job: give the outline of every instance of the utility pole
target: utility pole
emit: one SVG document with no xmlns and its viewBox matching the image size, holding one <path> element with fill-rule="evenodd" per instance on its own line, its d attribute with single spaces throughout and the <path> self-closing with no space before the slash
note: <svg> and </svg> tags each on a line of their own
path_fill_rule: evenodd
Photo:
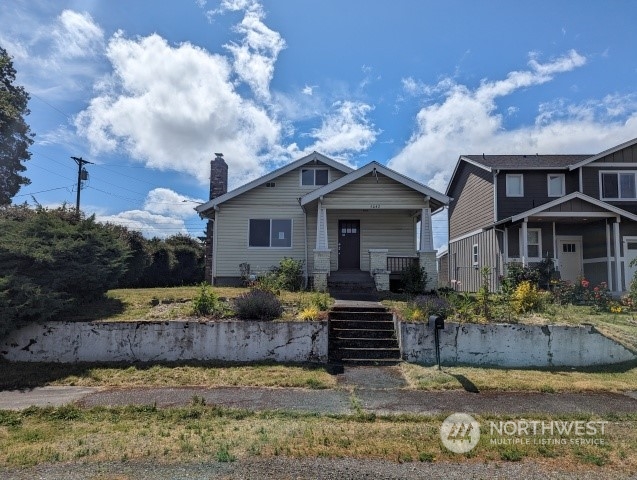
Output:
<svg viewBox="0 0 637 480">
<path fill-rule="evenodd" d="M 83 157 L 76 157 L 72 156 L 71 158 L 77 163 L 78 167 L 78 180 L 77 187 L 76 210 L 76 214 L 79 218 L 80 214 L 80 198 L 81 184 L 82 180 L 88 180 L 88 172 L 82 167 L 86 164 L 92 164 L 94 163 L 89 161 L 81 159 Z"/>
</svg>

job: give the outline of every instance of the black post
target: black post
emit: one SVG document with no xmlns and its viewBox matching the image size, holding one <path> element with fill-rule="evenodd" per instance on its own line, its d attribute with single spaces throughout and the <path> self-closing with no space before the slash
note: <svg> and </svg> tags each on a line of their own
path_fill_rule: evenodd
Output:
<svg viewBox="0 0 637 480">
<path fill-rule="evenodd" d="M 71 157 L 78 165 L 78 178 L 77 185 L 76 208 L 76 214 L 79 219 L 80 213 L 80 196 L 82 177 L 82 170 L 84 164 L 91 164 L 93 163 L 82 159 L 82 157 L 75 157 Z"/>
<path fill-rule="evenodd" d="M 436 355 L 436 361 L 438 366 L 438 370 L 441 370 L 440 349 L 439 334 L 439 330 L 444 329 L 444 318 L 438 315 L 431 315 L 429 318 L 429 326 L 434 328 L 434 335 Z"/>
</svg>

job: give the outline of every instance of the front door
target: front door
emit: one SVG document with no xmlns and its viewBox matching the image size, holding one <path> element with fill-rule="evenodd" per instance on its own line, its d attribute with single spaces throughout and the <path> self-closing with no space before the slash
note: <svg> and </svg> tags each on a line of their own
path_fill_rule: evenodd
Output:
<svg viewBox="0 0 637 480">
<path fill-rule="evenodd" d="M 360 220 L 339 220 L 338 225 L 338 266 L 339 270 L 346 269 L 360 269 Z"/>
<path fill-rule="evenodd" d="M 633 260 L 637 259 L 637 237 L 624 237 L 623 241 L 624 255 L 625 289 L 629 289 L 632 281 L 633 281 L 634 275 L 637 270 L 637 265 L 631 265 Z M 620 290 L 618 287 L 614 290 Z"/>
<path fill-rule="evenodd" d="M 574 282 L 583 276 L 582 243 L 581 237 L 570 237 L 566 238 L 560 238 L 557 240 L 558 256 L 560 276 L 562 280 Z"/>
</svg>

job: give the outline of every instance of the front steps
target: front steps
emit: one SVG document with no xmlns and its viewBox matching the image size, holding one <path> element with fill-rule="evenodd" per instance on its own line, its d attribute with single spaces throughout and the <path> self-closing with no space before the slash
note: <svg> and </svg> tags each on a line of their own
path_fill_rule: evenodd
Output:
<svg viewBox="0 0 637 480">
<path fill-rule="evenodd" d="M 399 346 L 395 331 L 393 316 L 386 308 L 380 306 L 336 306 L 329 313 L 329 343 L 328 354 L 330 362 L 352 365 L 393 365 L 401 361 Z"/>
<path fill-rule="evenodd" d="M 359 270 L 340 270 L 329 273 L 328 282 L 328 291 L 333 298 L 341 300 L 355 300 L 378 301 L 378 296 L 375 284 L 373 279 L 368 272 L 363 272 Z"/>
</svg>

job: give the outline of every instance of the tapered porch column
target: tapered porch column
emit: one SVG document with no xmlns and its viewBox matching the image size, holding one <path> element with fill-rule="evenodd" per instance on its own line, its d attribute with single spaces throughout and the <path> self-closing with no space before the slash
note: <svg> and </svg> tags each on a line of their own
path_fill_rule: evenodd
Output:
<svg viewBox="0 0 637 480">
<path fill-rule="evenodd" d="M 436 261 L 436 251 L 434 250 L 431 211 L 428 198 L 424 206 L 421 210 L 420 241 L 419 258 L 420 266 L 424 268 L 427 274 L 427 289 L 432 290 L 438 288 L 438 275 Z"/>
<path fill-rule="evenodd" d="M 621 267 L 620 260 L 620 220 L 619 216 L 613 224 L 613 231 L 615 255 L 615 286 L 614 290 L 621 293 L 622 289 Z"/>
<path fill-rule="evenodd" d="M 316 241 L 314 255 L 313 288 L 318 291 L 327 291 L 327 280 L 330 270 L 330 259 L 331 251 L 328 246 L 327 220 L 325 208 L 320 201 L 318 204 L 317 218 Z"/>
<path fill-rule="evenodd" d="M 528 233 L 527 228 L 528 218 L 524 218 L 521 229 L 522 243 L 522 250 L 521 254 L 522 258 L 522 263 L 523 267 L 527 266 L 528 262 Z"/>
</svg>

